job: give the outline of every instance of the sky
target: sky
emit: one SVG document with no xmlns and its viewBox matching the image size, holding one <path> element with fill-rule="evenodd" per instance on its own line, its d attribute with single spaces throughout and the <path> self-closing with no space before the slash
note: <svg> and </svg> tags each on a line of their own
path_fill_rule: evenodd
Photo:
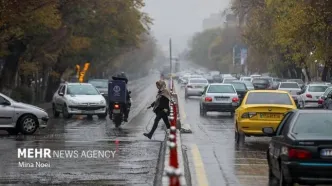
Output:
<svg viewBox="0 0 332 186">
<path fill-rule="evenodd" d="M 229 7 L 230 0 L 145 0 L 146 5 L 143 10 L 143 11 L 147 13 L 154 19 L 152 29 L 152 33 L 157 40 L 159 45 L 167 51 L 168 53 L 169 39 L 172 38 L 172 50 L 175 55 L 183 51 L 188 45 L 188 41 L 194 33 L 198 32 L 202 30 L 202 23 L 204 19 L 209 17 L 212 13 L 218 13 Z"/>
</svg>

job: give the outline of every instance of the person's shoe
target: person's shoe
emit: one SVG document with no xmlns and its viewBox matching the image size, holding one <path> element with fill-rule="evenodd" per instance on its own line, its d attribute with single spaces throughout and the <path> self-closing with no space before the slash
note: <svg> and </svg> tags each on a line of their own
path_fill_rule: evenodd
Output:
<svg viewBox="0 0 332 186">
<path fill-rule="evenodd" d="M 128 122 L 128 118 L 124 118 L 124 122 Z"/>
<path fill-rule="evenodd" d="M 152 138 L 152 135 L 148 134 L 149 133 L 144 133 L 143 135 L 150 139 Z"/>
</svg>

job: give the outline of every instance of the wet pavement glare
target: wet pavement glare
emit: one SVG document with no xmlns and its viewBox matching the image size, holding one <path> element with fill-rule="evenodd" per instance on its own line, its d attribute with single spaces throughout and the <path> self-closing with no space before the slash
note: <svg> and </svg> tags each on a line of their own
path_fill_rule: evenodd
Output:
<svg viewBox="0 0 332 186">
<path fill-rule="evenodd" d="M 159 154 L 161 146 L 165 133 L 160 128 L 156 133 L 152 140 L 146 138 L 141 134 L 151 128 L 154 115 L 150 110 L 146 110 L 147 105 L 151 103 L 155 96 L 156 90 L 154 82 L 159 78 L 155 74 L 148 77 L 129 83 L 129 88 L 132 92 L 133 104 L 130 115 L 129 122 L 124 124 L 121 128 L 116 129 L 113 123 L 108 119 L 99 119 L 96 117 L 90 120 L 83 116 L 75 116 L 71 119 L 55 118 L 50 114 L 51 118 L 49 128 L 37 131 L 33 136 L 10 136 L 1 131 L 0 136 L 0 185 L 67 185 L 153 185 L 157 175 L 161 174 L 158 166 Z M 53 150 L 77 150 L 80 158 L 55 158 L 47 159 L 43 158 L 31 159 L 18 159 L 18 148 L 49 148 Z M 87 157 L 81 157 L 81 153 L 86 152 L 87 154 L 89 150 L 98 150 L 101 152 L 112 151 L 114 156 L 91 158 L 91 154 Z M 21 161 L 32 163 L 38 162 L 49 163 L 50 167 L 45 168 L 29 167 L 19 167 L 18 165 Z"/>
<path fill-rule="evenodd" d="M 193 145 L 197 145 L 202 158 L 209 185 L 215 186 L 220 185 L 233 186 L 268 186 L 268 170 L 266 158 L 266 150 L 268 146 L 268 142 L 269 138 L 246 138 L 246 142 L 241 146 L 235 145 L 234 128 L 234 119 L 227 113 L 208 112 L 207 116 L 200 116 L 199 109 L 199 105 L 200 97 L 190 97 L 187 99 L 184 98 L 184 88 L 177 87 L 177 92 L 181 102 L 184 106 L 184 111 L 186 115 L 186 121 L 190 126 L 193 133 L 191 134 L 182 134 L 183 143 L 187 150 L 187 154 L 190 167 L 193 167 L 192 156 L 188 149 Z M 197 176 L 195 172 L 195 168 L 190 168 L 193 185 L 198 185 L 196 180 Z"/>
</svg>

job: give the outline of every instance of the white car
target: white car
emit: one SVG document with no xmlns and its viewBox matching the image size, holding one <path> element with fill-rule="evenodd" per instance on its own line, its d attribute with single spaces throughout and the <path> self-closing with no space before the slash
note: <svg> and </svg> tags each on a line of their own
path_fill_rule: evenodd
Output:
<svg viewBox="0 0 332 186">
<path fill-rule="evenodd" d="M 294 101 L 298 107 L 300 107 L 299 102 L 299 98 L 298 94 L 301 90 L 300 85 L 298 83 L 294 82 L 280 82 L 278 88 L 276 89 L 286 91 L 290 93 Z"/>
<path fill-rule="evenodd" d="M 254 74 L 249 77 L 253 78 L 260 77 L 262 76 L 258 74 Z"/>
<path fill-rule="evenodd" d="M 203 78 L 189 78 L 185 88 L 185 98 L 188 98 L 190 96 L 201 96 L 204 89 L 209 83 L 207 79 Z"/>
<path fill-rule="evenodd" d="M 330 86 L 323 84 L 308 84 L 310 85 L 305 85 L 299 93 L 300 96 L 299 105 L 300 108 L 311 107 L 317 108 L 321 106 L 318 104 L 320 97 L 324 94 L 325 90 Z"/>
<path fill-rule="evenodd" d="M 200 105 L 200 115 L 205 116 L 207 112 L 213 111 L 216 112 L 230 112 L 232 117 L 234 116 L 235 111 L 239 104 L 239 98 L 237 93 L 236 90 L 233 85 L 229 84 L 214 83 L 209 85 L 208 86 L 203 93 L 201 98 Z"/>
<path fill-rule="evenodd" d="M 252 80 L 252 78 L 250 77 L 240 77 L 240 81 L 247 81 L 251 82 Z"/>
<path fill-rule="evenodd" d="M 30 135 L 34 133 L 38 128 L 46 128 L 49 117 L 46 111 L 41 108 L 32 105 L 19 102 L 15 101 L 9 97 L 5 96 L 5 95 L 0 93 L 0 130 L 6 130 L 10 134 L 17 134 L 20 132 L 23 134 Z"/>
<path fill-rule="evenodd" d="M 96 115 L 101 118 L 105 118 L 107 115 L 107 106 L 106 101 L 102 94 L 92 85 L 88 83 L 66 83 L 61 85 L 55 93 L 52 101 L 53 115 L 57 118 L 61 112 L 64 118 L 70 118 L 74 115 L 86 115 L 89 117 Z"/>
<path fill-rule="evenodd" d="M 235 81 L 239 80 L 238 79 L 234 77 L 225 77 L 227 78 L 223 78 L 222 83 L 229 83 Z"/>
</svg>

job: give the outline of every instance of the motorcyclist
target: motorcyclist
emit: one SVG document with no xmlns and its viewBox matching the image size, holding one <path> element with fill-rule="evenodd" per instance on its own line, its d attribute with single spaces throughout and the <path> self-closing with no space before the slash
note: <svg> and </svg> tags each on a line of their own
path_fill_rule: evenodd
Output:
<svg viewBox="0 0 332 186">
<path fill-rule="evenodd" d="M 130 111 L 131 104 L 131 100 L 130 91 L 129 92 L 127 88 L 126 92 L 127 98 L 127 104 L 125 105 L 123 105 L 124 117 L 124 122 L 128 122 L 128 118 Z M 115 76 L 112 76 L 112 79 L 115 80 L 124 80 L 126 84 L 128 83 L 128 79 L 124 72 L 121 72 L 121 73 Z M 113 103 L 108 104 L 110 105 L 109 108 L 112 108 Z"/>
</svg>

